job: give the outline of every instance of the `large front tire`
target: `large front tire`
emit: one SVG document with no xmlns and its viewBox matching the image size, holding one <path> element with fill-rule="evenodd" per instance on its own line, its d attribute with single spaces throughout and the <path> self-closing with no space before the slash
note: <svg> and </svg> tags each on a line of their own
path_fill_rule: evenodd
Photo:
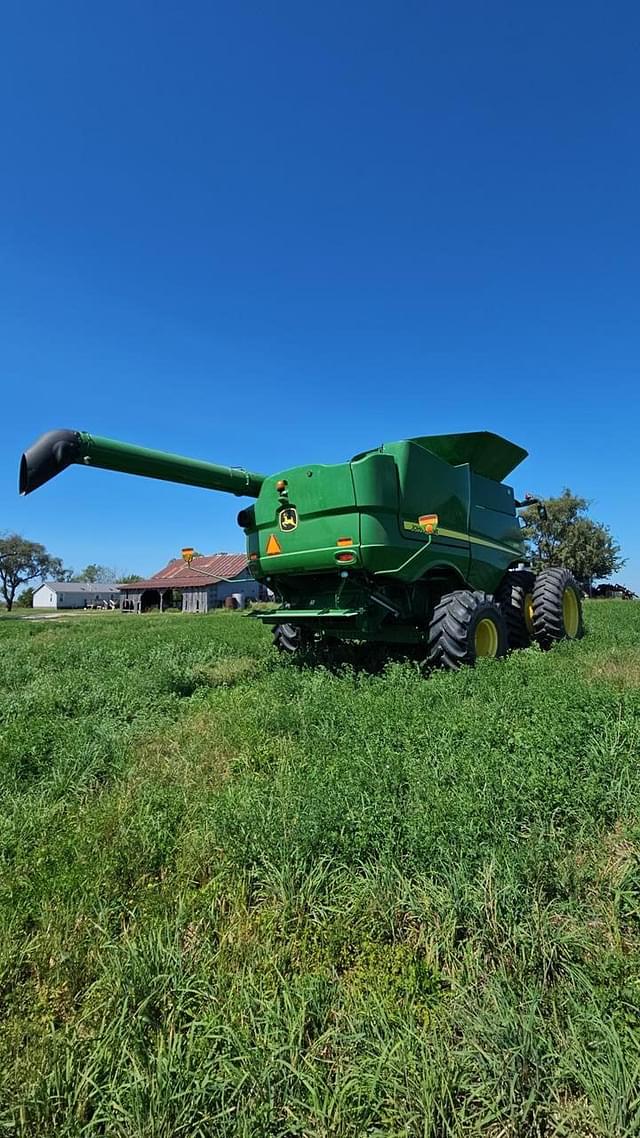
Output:
<svg viewBox="0 0 640 1138">
<path fill-rule="evenodd" d="M 506 654 L 508 646 L 507 630 L 504 616 L 492 597 L 480 591 L 459 590 L 442 597 L 434 609 L 429 628 L 427 661 L 432 666 L 455 670 L 466 664 L 473 665 L 479 657 L 499 658 Z"/>
<path fill-rule="evenodd" d="M 533 618 L 534 636 L 541 648 L 546 650 L 562 639 L 580 639 L 584 634 L 581 599 L 579 587 L 569 570 L 561 568 L 550 568 L 541 572 L 537 577 L 533 595 Z"/>
</svg>

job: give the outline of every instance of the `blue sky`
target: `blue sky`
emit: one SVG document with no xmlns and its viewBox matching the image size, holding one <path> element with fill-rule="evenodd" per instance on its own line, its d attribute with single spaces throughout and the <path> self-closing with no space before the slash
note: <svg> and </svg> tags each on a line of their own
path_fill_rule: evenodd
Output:
<svg viewBox="0 0 640 1138">
<path fill-rule="evenodd" d="M 22 447 L 51 426 L 71 427 L 266 472 L 308 461 L 338 461 L 384 440 L 424 433 L 490 428 L 526 446 L 531 456 L 512 480 L 516 490 L 553 494 L 566 485 L 594 500 L 592 515 L 609 523 L 629 560 L 620 578 L 640 590 L 640 539 L 635 514 L 640 406 L 640 69 L 640 9 L 636 3 L 350 2 L 163 2 L 20 4 L 3 5 L 0 54 L 0 530 L 19 530 L 78 568 L 93 560 L 142 574 L 156 569 L 188 542 L 205 551 L 242 549 L 236 498 L 77 467 L 25 500 L 16 495 L 16 468 Z"/>
</svg>

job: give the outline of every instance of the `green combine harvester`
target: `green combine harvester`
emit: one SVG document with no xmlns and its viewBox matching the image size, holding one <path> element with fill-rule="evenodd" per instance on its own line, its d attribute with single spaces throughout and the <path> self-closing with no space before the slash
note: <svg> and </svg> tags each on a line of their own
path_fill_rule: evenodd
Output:
<svg viewBox="0 0 640 1138">
<path fill-rule="evenodd" d="M 279 606 L 259 617 L 273 628 L 276 646 L 291 653 L 338 641 L 366 641 L 398 646 L 421 646 L 428 663 L 453 669 L 482 657 L 497 657 L 535 641 L 545 650 L 561 639 L 577 639 L 583 632 L 580 590 L 567 569 L 549 568 L 535 575 L 528 566 L 517 510 L 537 500 L 518 502 L 503 481 L 528 454 L 522 448 L 490 432 L 426 436 L 384 444 L 338 464 L 310 464 L 266 475 L 181 457 L 70 430 L 51 430 L 21 456 L 19 492 L 28 494 L 74 463 L 193 485 L 256 499 L 240 511 L 237 522 L 245 532 L 250 573 L 274 592 Z"/>
</svg>

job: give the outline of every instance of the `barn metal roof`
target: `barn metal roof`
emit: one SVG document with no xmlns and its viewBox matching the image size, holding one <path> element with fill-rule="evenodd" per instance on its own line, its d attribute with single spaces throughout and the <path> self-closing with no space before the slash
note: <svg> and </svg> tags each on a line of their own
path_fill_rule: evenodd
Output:
<svg viewBox="0 0 640 1138">
<path fill-rule="evenodd" d="M 219 553 L 194 558 L 190 569 L 181 558 L 170 561 L 166 567 L 150 578 L 140 581 L 123 583 L 118 587 L 123 591 L 138 591 L 153 588 L 172 588 L 203 587 L 216 584 L 223 578 L 234 578 L 246 574 L 248 564 L 246 554 Z"/>
</svg>

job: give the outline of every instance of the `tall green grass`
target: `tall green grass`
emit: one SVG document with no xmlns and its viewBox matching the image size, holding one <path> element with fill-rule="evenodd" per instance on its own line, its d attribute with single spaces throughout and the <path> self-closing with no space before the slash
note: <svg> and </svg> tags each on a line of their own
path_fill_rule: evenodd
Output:
<svg viewBox="0 0 640 1138">
<path fill-rule="evenodd" d="M 237 614 L 30 622 L 0 621 L 0 995 L 0 1130 L 7 1134 L 76 1136 L 457 1136 L 640 1135 L 640 871 L 639 866 L 640 604 L 599 601 L 587 607 L 588 638 L 545 654 L 533 649 L 453 675 L 422 676 L 415 663 L 391 663 L 384 672 L 300 668 L 276 658 L 260 625 Z"/>
</svg>

